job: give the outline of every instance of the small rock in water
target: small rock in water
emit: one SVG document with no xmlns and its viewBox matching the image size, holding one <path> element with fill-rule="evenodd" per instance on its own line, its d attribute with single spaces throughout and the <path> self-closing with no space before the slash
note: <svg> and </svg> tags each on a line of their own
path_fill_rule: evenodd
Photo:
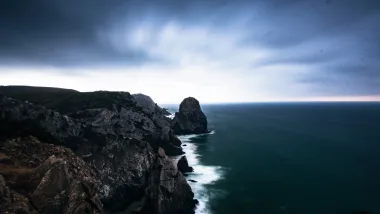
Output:
<svg viewBox="0 0 380 214">
<path fill-rule="evenodd" d="M 187 144 L 183 144 L 183 146 L 187 146 Z"/>
<path fill-rule="evenodd" d="M 199 204 L 199 200 L 197 199 L 193 199 L 194 204 L 197 205 Z"/>
<path fill-rule="evenodd" d="M 192 172 L 194 171 L 192 167 L 189 166 L 186 156 L 182 156 L 179 160 L 177 164 L 177 167 L 179 171 L 183 173 Z"/>
<path fill-rule="evenodd" d="M 197 181 L 191 179 L 187 180 L 194 183 L 197 183 Z"/>
</svg>

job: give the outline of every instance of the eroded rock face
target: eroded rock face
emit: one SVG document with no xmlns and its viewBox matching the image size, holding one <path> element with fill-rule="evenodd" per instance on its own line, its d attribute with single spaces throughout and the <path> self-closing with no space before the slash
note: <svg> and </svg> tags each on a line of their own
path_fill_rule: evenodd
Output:
<svg viewBox="0 0 380 214">
<path fill-rule="evenodd" d="M 141 140 L 148 139 L 153 148 L 175 146 L 177 148 L 166 152 L 170 155 L 178 155 L 183 153 L 178 150 L 178 145 L 179 140 L 170 128 L 170 120 L 161 114 L 154 114 L 148 111 L 137 103 L 133 96 L 126 92 L 113 92 L 100 91 L 84 93 L 75 92 L 54 99 L 49 96 L 49 101 L 34 99 L 33 94 L 28 94 L 32 101 L 44 106 L 36 105 L 27 101 L 25 102 L 0 95 L 0 114 L 0 119 L 11 120 L 6 122 L 6 125 L 0 126 L 4 130 L 4 134 L 9 133 L 17 136 L 20 134 L 12 132 L 19 127 L 23 127 L 23 133 L 30 132 L 40 138 L 49 139 L 50 142 L 57 141 L 66 143 L 72 145 L 66 145 L 77 152 L 75 147 L 79 143 L 76 141 L 82 141 L 82 137 L 89 138 L 93 141 L 104 141 L 104 137 L 111 135 L 115 138 L 131 137 Z M 83 153 L 89 153 L 92 147 L 86 148 L 82 145 L 80 149 L 84 149 Z M 40 129 L 49 130 L 49 135 Z M 25 98 L 19 94 L 16 94 L 20 97 Z M 35 94 L 34 96 L 40 96 L 40 94 Z M 80 145 L 85 144 L 81 142 Z"/>
<path fill-rule="evenodd" d="M 152 176 L 150 178 L 149 185 L 146 191 L 146 196 L 145 203 L 142 209 L 142 213 L 157 213 L 162 214 L 171 213 L 169 214 L 182 213 L 186 214 L 194 213 L 195 204 L 193 199 L 194 195 L 191 189 L 183 175 L 179 172 L 172 162 L 165 154 L 163 149 L 159 148 L 156 158 Z"/>
<path fill-rule="evenodd" d="M 55 107 L 59 112 L 28 102 L 10 98 L 0 95 L 0 142 L 1 164 L 6 164 L 13 167 L 27 169 L 23 176 L 13 176 L 4 172 L 0 172 L 6 180 L 14 179 L 16 186 L 9 186 L 10 189 L 29 196 L 35 206 L 36 211 L 48 213 L 60 209 L 65 213 L 82 213 L 86 210 L 96 214 L 101 209 L 111 212 L 123 210 L 133 202 L 139 200 L 144 197 L 149 198 L 149 204 L 156 204 L 151 213 L 175 213 L 179 209 L 188 211 L 193 209 L 187 204 L 192 200 L 193 194 L 186 180 L 179 178 L 161 186 L 171 185 L 170 191 L 157 197 L 148 197 L 152 184 L 162 172 L 157 167 L 171 168 L 173 164 L 163 151 L 159 154 L 161 145 L 168 148 L 179 148 L 181 143 L 170 128 L 170 123 L 165 119 L 155 119 L 146 112 L 142 111 L 128 94 L 117 94 L 102 92 L 101 98 L 115 102 L 105 106 L 99 101 L 92 103 L 90 98 L 85 98 L 86 106 L 77 98 L 71 101 L 68 105 Z M 37 180 L 31 185 L 26 185 L 24 180 L 30 177 L 32 172 L 40 172 Z M 184 208 L 179 208 L 177 204 L 171 204 L 172 201 L 182 204 Z M 50 185 L 54 182 L 60 183 L 56 186 Z M 121 102 L 127 98 L 127 102 Z"/>
<path fill-rule="evenodd" d="M 207 128 L 207 119 L 202 111 L 200 106 L 199 101 L 192 97 L 188 97 L 182 101 L 180 105 L 179 112 L 176 112 L 174 118 L 172 122 L 172 127 L 175 133 L 180 135 L 187 134 L 196 134 L 205 133 L 209 132 Z"/>
<path fill-rule="evenodd" d="M 179 160 L 177 164 L 177 167 L 180 172 L 184 173 L 188 172 L 192 172 L 194 171 L 192 167 L 189 166 L 186 156 L 182 156 Z"/>
<path fill-rule="evenodd" d="M 142 94 L 133 94 L 133 96 L 139 105 L 143 106 L 145 108 L 150 112 L 154 113 L 155 114 L 159 114 L 164 115 L 166 116 L 171 114 L 165 109 L 158 106 L 152 99 L 152 98 L 146 95 Z"/>
<path fill-rule="evenodd" d="M 2 164 L 0 170 L 0 191 L 5 192 L 6 198 L 10 195 L 17 200 L 1 200 L 1 207 L 11 213 L 67 213 L 89 213 L 98 214 L 103 213 L 103 206 L 100 200 L 100 183 L 95 172 L 82 160 L 74 155 L 69 149 L 49 144 L 43 144 L 34 138 L 31 137 L 23 139 L 18 139 L 10 140 L 1 144 L 1 151 L 9 156 L 15 164 Z M 83 207 L 87 207 L 86 212 L 77 212 Z M 45 153 L 33 153 L 37 151 L 45 151 Z M 47 157 L 46 161 L 41 161 Z M 58 156 L 52 155 L 53 154 L 58 154 Z M 36 167 L 32 166 L 39 165 Z"/>
</svg>

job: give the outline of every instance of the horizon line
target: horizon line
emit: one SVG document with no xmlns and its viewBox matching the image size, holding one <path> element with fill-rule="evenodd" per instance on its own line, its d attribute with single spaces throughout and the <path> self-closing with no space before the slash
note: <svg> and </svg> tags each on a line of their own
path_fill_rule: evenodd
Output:
<svg viewBox="0 0 380 214">
<path fill-rule="evenodd" d="M 294 101 L 248 101 L 228 102 L 202 102 L 201 105 L 208 105 L 227 104 L 258 104 L 277 103 L 380 103 L 380 100 L 334 100 L 327 100 L 329 101 L 323 100 L 308 101 L 302 100 L 296 100 Z M 159 105 L 178 105 L 181 103 L 156 103 Z"/>
</svg>

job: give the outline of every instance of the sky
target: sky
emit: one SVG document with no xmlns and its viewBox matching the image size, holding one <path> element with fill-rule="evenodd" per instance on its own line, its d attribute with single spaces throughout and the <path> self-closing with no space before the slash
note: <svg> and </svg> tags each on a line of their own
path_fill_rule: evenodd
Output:
<svg viewBox="0 0 380 214">
<path fill-rule="evenodd" d="M 202 103 L 286 101 L 380 101 L 380 0 L 182 0 L 0 0 L 0 85 L 26 85 L 70 88 L 82 91 L 106 90 L 148 94 L 158 103 L 178 103 L 184 98 L 190 96 L 196 97 Z"/>
</svg>

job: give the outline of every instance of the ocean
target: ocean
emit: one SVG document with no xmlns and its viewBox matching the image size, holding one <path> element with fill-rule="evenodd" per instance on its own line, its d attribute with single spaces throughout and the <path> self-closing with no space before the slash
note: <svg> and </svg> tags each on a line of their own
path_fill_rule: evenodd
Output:
<svg viewBox="0 0 380 214">
<path fill-rule="evenodd" d="M 195 213 L 219 214 L 244 213 L 256 214 L 351 214 L 355 211 L 368 211 L 373 214 L 380 213 L 380 103 L 272 103 L 268 104 L 245 104 L 203 105 L 202 108 L 208 119 L 211 134 L 180 136 L 190 165 L 196 170 L 186 177 L 198 182 L 189 182 L 197 198 L 200 202 Z M 178 110 L 171 106 L 166 106 L 172 111 Z"/>
</svg>

